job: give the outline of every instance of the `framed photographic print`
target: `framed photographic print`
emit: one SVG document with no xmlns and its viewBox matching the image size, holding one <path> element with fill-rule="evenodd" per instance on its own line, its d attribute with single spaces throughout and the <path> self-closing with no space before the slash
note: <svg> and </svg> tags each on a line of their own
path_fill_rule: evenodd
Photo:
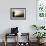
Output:
<svg viewBox="0 0 46 46">
<path fill-rule="evenodd" d="M 13 20 L 25 20 L 26 18 L 26 8 L 10 8 L 10 19 Z"/>
</svg>

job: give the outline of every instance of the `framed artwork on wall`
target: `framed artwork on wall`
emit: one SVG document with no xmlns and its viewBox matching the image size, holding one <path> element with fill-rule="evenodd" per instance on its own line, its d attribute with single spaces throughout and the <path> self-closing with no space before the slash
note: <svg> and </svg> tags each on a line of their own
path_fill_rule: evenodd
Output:
<svg viewBox="0 0 46 46">
<path fill-rule="evenodd" d="M 37 14 L 39 17 L 40 18 L 46 18 L 46 0 L 37 0 Z"/>
<path fill-rule="evenodd" d="M 36 3 L 37 7 L 36 5 L 37 9 L 36 21 L 37 25 L 41 26 L 39 25 L 44 26 L 46 26 L 46 0 L 37 0 L 37 5 Z"/>
<path fill-rule="evenodd" d="M 13 20 L 25 20 L 26 18 L 26 8 L 10 8 L 10 19 Z"/>
</svg>

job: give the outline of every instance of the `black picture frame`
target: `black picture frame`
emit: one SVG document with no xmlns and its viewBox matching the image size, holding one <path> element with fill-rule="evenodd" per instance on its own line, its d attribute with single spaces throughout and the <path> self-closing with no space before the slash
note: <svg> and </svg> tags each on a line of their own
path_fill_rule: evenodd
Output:
<svg viewBox="0 0 46 46">
<path fill-rule="evenodd" d="M 26 20 L 26 8 L 10 8 L 10 19 L 13 20 Z"/>
</svg>

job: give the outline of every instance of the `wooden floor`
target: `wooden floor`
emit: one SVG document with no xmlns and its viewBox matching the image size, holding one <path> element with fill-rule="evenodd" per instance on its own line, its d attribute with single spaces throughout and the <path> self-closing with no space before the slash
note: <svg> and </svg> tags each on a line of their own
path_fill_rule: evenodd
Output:
<svg viewBox="0 0 46 46">
<path fill-rule="evenodd" d="M 10 42 L 10 44 L 9 42 L 7 46 L 15 46 L 15 41 L 14 43 Z M 37 46 L 37 43 L 32 42 L 31 44 L 30 42 L 30 46 Z M 2 44 L 0 41 L 0 46 L 4 46 L 4 45 L 3 41 Z M 46 46 L 46 43 L 42 44 L 44 45 L 40 45 L 42 46 Z"/>
</svg>

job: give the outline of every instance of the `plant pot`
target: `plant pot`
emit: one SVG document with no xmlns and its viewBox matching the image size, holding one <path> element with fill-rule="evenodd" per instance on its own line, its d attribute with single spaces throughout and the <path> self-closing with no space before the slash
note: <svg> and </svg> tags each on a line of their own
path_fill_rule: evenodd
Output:
<svg viewBox="0 0 46 46">
<path fill-rule="evenodd" d="M 45 39 L 39 39 L 36 41 L 40 44 L 43 43 Z"/>
<path fill-rule="evenodd" d="M 37 43 L 40 43 L 40 39 L 37 39 Z"/>
<path fill-rule="evenodd" d="M 40 39 L 40 43 L 44 43 L 44 40 L 46 39 Z"/>
</svg>

